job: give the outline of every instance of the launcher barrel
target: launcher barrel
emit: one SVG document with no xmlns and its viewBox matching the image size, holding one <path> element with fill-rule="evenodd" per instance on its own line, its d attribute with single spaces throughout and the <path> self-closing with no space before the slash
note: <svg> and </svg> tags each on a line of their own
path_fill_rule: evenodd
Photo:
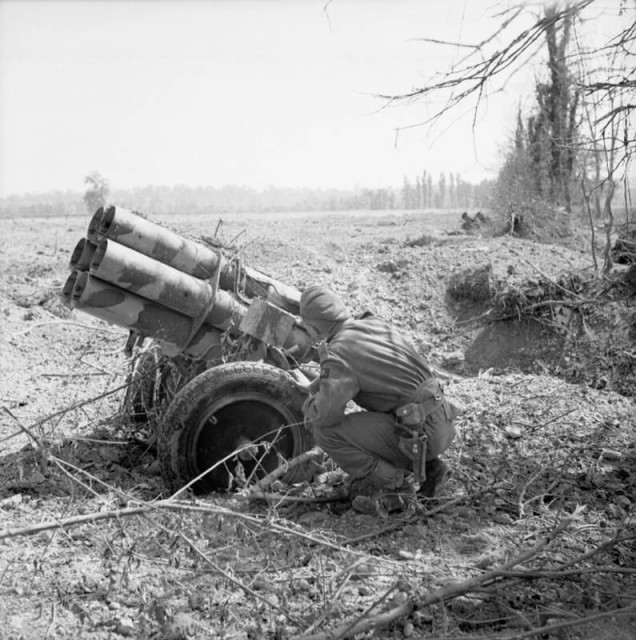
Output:
<svg viewBox="0 0 636 640">
<path fill-rule="evenodd" d="M 88 238 L 95 243 L 105 239 L 110 239 L 137 252 L 199 279 L 208 279 L 218 275 L 220 289 L 233 291 L 237 283 L 241 285 L 248 297 L 268 297 L 277 305 L 295 315 L 299 314 L 300 291 L 255 269 L 243 266 L 234 260 L 229 260 L 218 251 L 208 246 L 187 238 L 154 223 L 129 210 L 115 206 L 98 209 L 89 223 Z"/>
<path fill-rule="evenodd" d="M 170 356 L 183 352 L 198 358 L 216 359 L 222 355 L 224 332 L 235 338 L 252 337 L 266 345 L 280 348 L 301 361 L 311 352 L 311 337 L 293 315 L 299 305 L 300 291 L 227 258 L 221 252 L 183 237 L 134 213 L 118 207 L 99 208 L 89 223 L 87 234 L 76 246 L 71 259 L 72 271 L 62 291 L 62 298 L 68 305 L 138 334 L 156 339 Z"/>
</svg>

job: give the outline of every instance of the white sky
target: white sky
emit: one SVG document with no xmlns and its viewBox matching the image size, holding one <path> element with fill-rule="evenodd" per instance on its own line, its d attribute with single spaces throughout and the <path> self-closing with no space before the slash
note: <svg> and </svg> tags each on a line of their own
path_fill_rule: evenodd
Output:
<svg viewBox="0 0 636 640">
<path fill-rule="evenodd" d="M 338 187 L 398 185 L 426 169 L 435 173 L 453 170 L 472 180 L 494 174 L 514 121 L 516 104 L 532 93 L 532 82 L 520 77 L 503 93 L 488 99 L 474 135 L 471 129 L 472 114 L 452 122 L 432 136 L 422 127 L 401 132 L 396 144 L 395 128 L 421 121 L 428 114 L 425 103 L 386 109 L 373 94 L 408 90 L 464 53 L 452 47 L 432 47 L 412 39 L 426 37 L 474 42 L 492 32 L 496 0 L 332 0 L 325 13 L 325 0 L 0 0 L 0 196 L 30 191 L 82 189 L 84 175 L 99 170 L 115 189 L 148 184 L 220 185 Z"/>
</svg>

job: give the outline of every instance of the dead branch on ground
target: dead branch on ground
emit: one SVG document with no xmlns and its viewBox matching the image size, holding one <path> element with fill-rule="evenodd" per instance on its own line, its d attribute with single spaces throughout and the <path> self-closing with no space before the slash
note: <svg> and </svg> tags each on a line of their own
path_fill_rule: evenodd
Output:
<svg viewBox="0 0 636 640">
<path fill-rule="evenodd" d="M 423 597 L 417 595 L 407 598 L 405 602 L 387 612 L 367 617 L 361 621 L 359 617 L 340 626 L 334 632 L 324 632 L 319 634 L 294 636 L 293 640 L 329 640 L 333 638 L 349 638 L 361 633 L 387 625 L 404 616 L 408 615 L 415 609 L 421 610 L 439 602 L 444 602 L 457 597 L 483 588 L 501 578 L 503 574 L 516 566 L 536 557 L 539 551 L 549 544 L 571 525 L 571 519 L 566 519 L 558 524 L 531 548 L 519 554 L 507 562 L 479 576 L 457 583 L 452 583 Z"/>
</svg>

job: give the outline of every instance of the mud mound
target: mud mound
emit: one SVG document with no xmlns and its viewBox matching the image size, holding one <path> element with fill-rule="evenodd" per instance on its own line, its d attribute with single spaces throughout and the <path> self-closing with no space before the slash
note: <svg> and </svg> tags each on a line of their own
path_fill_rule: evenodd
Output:
<svg viewBox="0 0 636 640">
<path fill-rule="evenodd" d="M 449 279 L 448 294 L 460 307 L 459 321 L 484 325 L 466 351 L 467 369 L 474 372 L 489 368 L 553 373 L 571 381 L 587 384 L 596 388 L 608 388 L 627 395 L 636 394 L 636 355 L 632 349 L 636 331 L 636 307 L 631 282 L 624 271 L 601 279 L 590 272 L 570 272 L 551 278 L 544 275 L 515 282 L 494 277 L 491 265 L 487 264 L 455 274 Z"/>
</svg>

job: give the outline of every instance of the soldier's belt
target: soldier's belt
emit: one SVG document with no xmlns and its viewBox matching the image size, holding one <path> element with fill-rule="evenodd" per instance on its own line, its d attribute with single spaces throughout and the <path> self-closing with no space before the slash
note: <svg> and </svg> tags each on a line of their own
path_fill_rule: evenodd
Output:
<svg viewBox="0 0 636 640">
<path fill-rule="evenodd" d="M 410 427 L 418 427 L 423 425 L 427 417 L 443 405 L 444 399 L 443 388 L 437 379 L 433 378 L 423 383 L 418 389 L 415 395 L 419 398 L 417 401 L 408 403 L 398 407 L 395 411 L 395 415 L 398 422 L 403 425 Z"/>
</svg>

